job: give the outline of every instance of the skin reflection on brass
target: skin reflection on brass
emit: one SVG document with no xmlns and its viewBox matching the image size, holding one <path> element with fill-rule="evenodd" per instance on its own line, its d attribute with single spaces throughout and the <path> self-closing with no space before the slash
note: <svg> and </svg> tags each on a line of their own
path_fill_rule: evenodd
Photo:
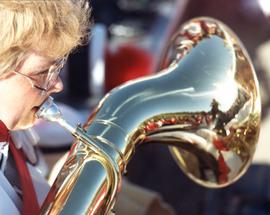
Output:
<svg viewBox="0 0 270 215">
<path fill-rule="evenodd" d="M 190 21 L 181 26 L 169 44 L 167 54 L 163 61 L 165 69 L 154 76 L 129 82 L 113 90 L 107 94 L 90 116 L 83 129 L 79 127 L 75 128 L 71 126 L 60 117 L 56 108 L 48 108 L 48 114 L 41 112 L 40 117 L 56 121 L 71 132 L 78 140 L 64 167 L 61 171 L 42 208 L 45 214 L 95 214 L 99 211 L 106 214 L 114 203 L 114 198 L 121 184 L 121 174 L 125 174 L 125 167 L 134 153 L 137 146 L 145 144 L 161 143 L 169 146 L 176 162 L 185 173 L 196 182 L 207 187 L 224 187 L 238 179 L 246 170 L 251 162 L 259 135 L 261 108 L 257 79 L 254 70 L 247 54 L 237 37 L 222 23 L 213 19 L 202 17 Z"/>
</svg>

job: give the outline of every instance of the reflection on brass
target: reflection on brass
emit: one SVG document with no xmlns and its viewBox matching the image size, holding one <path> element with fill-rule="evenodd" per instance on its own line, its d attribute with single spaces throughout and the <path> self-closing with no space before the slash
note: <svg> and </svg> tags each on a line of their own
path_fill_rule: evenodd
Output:
<svg viewBox="0 0 270 215">
<path fill-rule="evenodd" d="M 257 80 L 253 67 L 245 50 L 235 35 L 223 24 L 213 19 L 203 17 L 189 21 L 179 28 L 168 46 L 167 54 L 163 62 L 164 70 L 152 77 L 129 82 L 113 90 L 107 94 L 90 116 L 83 128 L 70 126 L 61 116 L 61 114 L 50 98 L 37 112 L 37 117 L 57 122 L 70 131 L 77 139 L 72 148 L 69 157 L 56 180 L 42 208 L 42 214 L 106 214 L 110 213 L 121 184 L 121 175 L 125 173 L 125 168 L 138 145 L 160 143 L 168 145 L 178 165 L 190 178 L 202 185 L 209 187 L 223 187 L 229 185 L 243 175 L 251 162 L 259 135 L 261 108 Z"/>
</svg>

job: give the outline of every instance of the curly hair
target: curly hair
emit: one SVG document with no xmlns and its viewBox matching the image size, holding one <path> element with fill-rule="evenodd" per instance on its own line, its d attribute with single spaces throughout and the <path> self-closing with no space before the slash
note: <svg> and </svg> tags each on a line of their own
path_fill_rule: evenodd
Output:
<svg viewBox="0 0 270 215">
<path fill-rule="evenodd" d="M 0 76 L 6 72 L 10 71 L 16 67 L 27 53 L 34 51 L 40 53 L 43 55 L 57 59 L 69 54 L 74 48 L 87 42 L 90 26 L 90 9 L 88 0 L 5 0 L 0 2 Z"/>
</svg>

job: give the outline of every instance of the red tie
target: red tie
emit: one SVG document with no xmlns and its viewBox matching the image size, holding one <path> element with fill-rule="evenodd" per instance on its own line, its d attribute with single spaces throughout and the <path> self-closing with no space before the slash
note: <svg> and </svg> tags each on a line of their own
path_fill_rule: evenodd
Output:
<svg viewBox="0 0 270 215">
<path fill-rule="evenodd" d="M 22 215 L 37 215 L 39 212 L 39 207 L 36 195 L 32 181 L 30 174 L 26 165 L 26 163 L 22 151 L 16 148 L 9 134 L 8 130 L 2 121 L 0 119 L 0 141 L 4 141 L 9 142 L 9 146 L 15 162 L 19 174 L 21 187 L 23 194 L 23 202 Z"/>
<path fill-rule="evenodd" d="M 26 165 L 26 164 L 22 151 L 17 149 L 14 145 L 14 144 L 11 138 L 9 138 L 9 146 L 14 159 L 16 164 L 20 179 L 21 187 L 23 194 L 22 199 L 23 197 L 23 202 L 22 215 L 35 215 L 39 214 L 39 205 L 37 199 L 36 193 L 34 188 L 30 174 Z"/>
</svg>

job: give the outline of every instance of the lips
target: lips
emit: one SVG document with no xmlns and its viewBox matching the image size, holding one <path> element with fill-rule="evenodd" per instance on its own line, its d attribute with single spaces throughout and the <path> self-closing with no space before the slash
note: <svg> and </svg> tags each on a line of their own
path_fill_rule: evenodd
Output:
<svg viewBox="0 0 270 215">
<path fill-rule="evenodd" d="M 47 96 L 46 98 L 41 101 L 43 102 L 41 102 L 36 106 L 33 107 L 34 110 L 35 108 L 36 112 L 40 107 L 48 98 Z"/>
<path fill-rule="evenodd" d="M 36 106 L 31 109 L 35 112 L 38 111 L 39 107 Z"/>
</svg>

